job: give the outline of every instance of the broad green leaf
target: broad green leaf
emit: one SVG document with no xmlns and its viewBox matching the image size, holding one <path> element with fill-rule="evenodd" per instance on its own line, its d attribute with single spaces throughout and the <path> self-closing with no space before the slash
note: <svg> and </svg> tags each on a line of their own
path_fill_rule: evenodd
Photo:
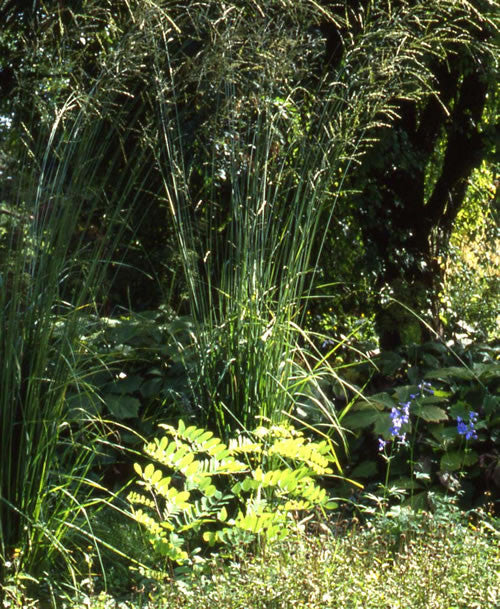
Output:
<svg viewBox="0 0 500 609">
<path fill-rule="evenodd" d="M 453 395 L 452 392 L 438 389 L 434 389 L 434 396 L 436 397 L 443 398 L 447 398 Z"/>
<path fill-rule="evenodd" d="M 426 353 L 422 354 L 422 358 L 424 362 L 428 368 L 437 368 L 439 364 L 439 359 L 434 356 L 430 354 Z"/>
<path fill-rule="evenodd" d="M 465 465 L 469 466 L 474 464 L 477 463 L 479 458 L 477 452 L 473 450 L 467 449 L 469 450 L 464 451 L 464 461 Z"/>
<path fill-rule="evenodd" d="M 162 451 L 163 451 L 166 449 L 168 442 L 168 438 L 165 436 L 163 436 L 159 442 L 158 444 L 158 448 Z"/>
<path fill-rule="evenodd" d="M 179 493 L 179 491 L 174 487 L 170 487 L 167 492 L 165 496 L 167 499 L 172 501 L 175 502 L 176 497 Z"/>
<path fill-rule="evenodd" d="M 421 373 L 419 367 L 417 366 L 413 366 L 409 368 L 407 372 L 407 376 L 409 380 L 412 384 L 417 385 L 421 377 Z M 437 364 L 437 360 L 435 360 L 435 358 L 431 356 L 432 359 L 436 361 L 436 365 Z"/>
<path fill-rule="evenodd" d="M 374 433 L 377 435 L 383 435 L 387 433 L 391 425 L 390 413 L 380 413 L 379 416 L 375 422 L 374 429 Z"/>
<path fill-rule="evenodd" d="M 443 368 L 431 371 L 425 374 L 425 379 L 448 379 L 469 380 L 474 378 L 474 372 L 464 367 L 453 366 L 451 367 Z"/>
<path fill-rule="evenodd" d="M 261 482 L 264 476 L 262 469 L 259 467 L 257 467 L 253 474 L 255 480 Z"/>
<path fill-rule="evenodd" d="M 381 392 L 368 397 L 369 402 L 377 406 L 381 406 L 385 408 L 391 408 L 397 405 L 393 398 L 389 394 L 385 392 Z"/>
<path fill-rule="evenodd" d="M 403 359 L 398 353 L 387 351 L 382 353 L 376 360 L 377 365 L 385 375 L 389 376 L 393 376 L 399 369 L 404 363 Z"/>
<path fill-rule="evenodd" d="M 198 472 L 199 467 L 199 463 L 197 461 L 193 461 L 186 469 L 183 474 L 188 478 L 189 478 Z"/>
<path fill-rule="evenodd" d="M 213 432 L 209 431 L 204 431 L 197 440 L 199 443 L 203 445 L 206 442 L 214 435 Z"/>
<path fill-rule="evenodd" d="M 121 395 L 125 394 L 129 394 L 139 390 L 143 382 L 142 377 L 136 375 L 133 375 L 122 378 L 118 378 L 113 382 L 107 384 L 104 388 L 105 391 L 108 392 Z"/>
<path fill-rule="evenodd" d="M 199 441 L 200 436 L 202 436 L 205 432 L 206 431 L 201 428 L 196 428 L 191 432 L 189 434 L 189 438 L 194 441 Z"/>
<path fill-rule="evenodd" d="M 250 490 L 259 486 L 259 481 L 255 480 L 253 480 L 250 478 L 245 478 L 241 483 L 240 487 L 243 491 L 247 492 Z"/>
<path fill-rule="evenodd" d="M 418 389 L 416 385 L 405 385 L 401 386 L 395 388 L 394 392 L 396 396 L 398 403 L 398 408 L 400 402 L 405 402 L 409 400 L 411 394 L 418 394 Z"/>
<path fill-rule="evenodd" d="M 216 531 L 205 531 L 203 534 L 203 540 L 210 546 L 211 546 L 215 545 L 218 536 Z"/>
<path fill-rule="evenodd" d="M 203 433 L 203 429 L 198 429 L 196 426 L 192 425 L 187 427 L 183 433 L 183 436 L 188 439 L 192 441 L 194 441 L 196 437 L 197 437 Z"/>
<path fill-rule="evenodd" d="M 443 409 L 433 405 L 421 405 L 415 409 L 415 414 L 419 417 L 428 422 L 438 422 L 447 420 L 448 416 Z"/>
<path fill-rule="evenodd" d="M 446 447 L 455 441 L 457 436 L 457 431 L 456 426 L 450 426 L 444 427 L 442 424 L 434 426 L 431 426 L 429 430 L 431 434 L 437 441 L 442 447 Z"/>
<path fill-rule="evenodd" d="M 413 490 L 422 488 L 420 484 L 418 484 L 415 480 L 408 477 L 401 477 L 393 482 L 394 486 L 400 489 L 410 490 L 413 489 Z"/>
<path fill-rule="evenodd" d="M 173 441 L 169 443 L 165 450 L 165 455 L 166 457 L 170 457 L 174 454 L 176 447 L 175 441 Z"/>
<path fill-rule="evenodd" d="M 221 444 L 221 440 L 219 438 L 215 437 L 211 439 L 204 443 L 203 447 L 204 451 L 209 452 L 211 448 L 213 448 Z"/>
<path fill-rule="evenodd" d="M 141 405 L 138 399 L 127 395 L 119 396 L 115 394 L 106 394 L 104 397 L 105 402 L 111 414 L 119 420 L 137 417 Z"/>
<path fill-rule="evenodd" d="M 194 459 L 194 453 L 190 452 L 183 457 L 177 465 L 180 471 L 183 471 L 187 469 L 192 463 Z"/>
<path fill-rule="evenodd" d="M 440 468 L 442 472 L 447 472 L 460 470 L 463 465 L 462 457 L 463 455 L 456 451 L 443 454 L 440 461 Z"/>
<path fill-rule="evenodd" d="M 483 403 L 483 407 L 485 415 L 491 415 L 500 412 L 500 397 L 488 394 L 484 398 Z"/>
<path fill-rule="evenodd" d="M 150 398 L 158 394 L 161 386 L 162 380 L 159 378 L 153 378 L 145 381 L 140 387 L 140 394 L 145 398 Z"/>
<path fill-rule="evenodd" d="M 198 477 L 198 485 L 199 489 L 202 493 L 206 494 L 206 490 L 211 486 L 211 479 L 208 475 L 203 477 Z"/>
<path fill-rule="evenodd" d="M 378 421 L 383 413 L 373 408 L 365 409 L 356 412 L 352 412 L 345 416 L 342 422 L 345 427 L 353 430 L 365 428 Z"/>
<path fill-rule="evenodd" d="M 155 470 L 152 476 L 151 477 L 151 482 L 154 484 L 158 483 L 161 479 L 162 481 L 163 476 L 162 472 L 159 470 Z"/>
<path fill-rule="evenodd" d="M 188 501 L 190 497 L 190 493 L 187 491 L 182 491 L 177 494 L 174 499 L 177 506 L 178 505 L 181 509 L 185 509 L 190 506 L 189 505 Z"/>
<path fill-rule="evenodd" d="M 216 487 L 213 485 L 208 485 L 204 490 L 204 494 L 208 497 L 213 497 L 215 494 L 216 496 L 217 491 Z"/>
<path fill-rule="evenodd" d="M 365 460 L 357 466 L 349 473 L 350 477 L 355 479 L 362 478 L 369 478 L 375 475 L 377 471 L 377 466 L 375 460 Z"/>
<path fill-rule="evenodd" d="M 469 450 L 470 451 L 451 451 L 446 453 L 441 457 L 440 466 L 441 471 L 457 471 L 461 469 L 465 466 L 469 466 L 475 464 L 478 460 L 477 452 Z"/>
<path fill-rule="evenodd" d="M 445 397 L 436 395 L 426 395 L 425 397 L 421 398 L 418 399 L 417 403 L 420 405 L 441 404 L 449 402 L 448 401 Z"/>
<path fill-rule="evenodd" d="M 449 412 L 450 416 L 456 419 L 459 415 L 463 419 L 467 419 L 471 410 L 471 408 L 469 404 L 463 401 L 458 401 L 450 407 Z"/>
<path fill-rule="evenodd" d="M 221 456 L 222 455 L 227 456 L 229 455 L 229 451 L 227 449 L 226 445 L 222 443 L 219 443 L 215 445 L 210 447 L 207 451 L 209 455 L 218 458 L 216 459 L 221 459 L 225 457 Z"/>
<path fill-rule="evenodd" d="M 473 368 L 478 377 L 483 381 L 487 381 L 493 379 L 500 379 L 500 363 L 479 363 L 475 364 Z"/>
</svg>

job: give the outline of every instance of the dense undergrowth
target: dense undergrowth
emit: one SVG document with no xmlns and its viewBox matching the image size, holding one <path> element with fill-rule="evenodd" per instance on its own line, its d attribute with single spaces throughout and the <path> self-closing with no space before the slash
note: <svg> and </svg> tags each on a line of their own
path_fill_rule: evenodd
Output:
<svg viewBox="0 0 500 609">
<path fill-rule="evenodd" d="M 388 536 L 376 526 L 368 530 L 346 531 L 341 537 L 329 537 L 318 534 L 304 533 L 254 556 L 243 557 L 224 566 L 215 562 L 211 571 L 192 585 L 173 585 L 157 594 L 150 606 L 167 607 L 200 607 L 283 609 L 295 607 L 303 609 L 340 608 L 379 609 L 383 607 L 403 607 L 407 609 L 437 609 L 453 607 L 475 608 L 497 606 L 499 583 L 498 577 L 499 555 L 495 546 L 499 536 L 483 528 L 476 532 L 456 523 L 448 523 L 434 529 L 426 523 L 418 534 L 403 534 L 400 540 Z"/>
<path fill-rule="evenodd" d="M 102 590 L 102 578 L 95 556 L 88 555 L 88 572 L 76 597 L 59 598 L 59 606 L 71 609 L 168 609 L 212 609 L 378 609 L 384 607 L 411 609 L 482 609 L 498 605 L 500 558 L 498 547 L 500 528 L 484 511 L 465 514 L 451 504 L 442 504 L 434 513 L 393 513 L 373 518 L 362 524 L 358 520 L 327 523 L 310 520 L 302 525 L 296 525 L 287 538 L 250 551 L 236 548 L 226 555 L 216 554 L 197 570 L 185 573 L 182 578 L 173 579 L 166 574 L 162 581 L 136 576 L 132 578 L 118 568 L 108 570 L 107 591 Z M 21 586 L 9 586 L 4 602 L 5 607 L 43 607 L 38 602 L 23 595 Z M 129 537 L 125 545 L 138 542 Z"/>
</svg>

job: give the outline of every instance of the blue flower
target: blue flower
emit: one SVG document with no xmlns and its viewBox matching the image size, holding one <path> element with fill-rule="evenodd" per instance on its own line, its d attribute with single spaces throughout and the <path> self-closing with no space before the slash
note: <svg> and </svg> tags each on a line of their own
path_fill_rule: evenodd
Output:
<svg viewBox="0 0 500 609">
<path fill-rule="evenodd" d="M 391 411 L 390 418 L 391 416 L 392 425 L 389 431 L 392 436 L 394 437 L 399 436 L 401 428 L 403 424 L 403 419 L 401 411 L 395 407 Z"/>
<path fill-rule="evenodd" d="M 460 416 L 457 416 L 457 430 L 460 435 L 464 435 L 467 433 L 468 427 L 465 423 Z"/>
<path fill-rule="evenodd" d="M 409 401 L 405 403 L 401 403 L 399 404 L 403 407 L 402 412 L 401 418 L 403 423 L 406 424 L 409 422 L 409 414 L 411 403 L 411 401 Z"/>
<path fill-rule="evenodd" d="M 400 403 L 401 409 L 394 407 L 392 408 L 390 416 L 391 417 L 392 425 L 389 430 L 390 434 L 394 437 L 398 437 L 401 442 L 404 442 L 406 438 L 406 434 L 401 434 L 401 429 L 403 425 L 409 423 L 409 414 L 411 402 L 404 403 Z"/>
<path fill-rule="evenodd" d="M 422 397 L 425 392 L 427 392 L 433 396 L 434 392 L 429 382 L 422 381 L 418 386 L 418 390 L 419 389 Z"/>
<path fill-rule="evenodd" d="M 423 381 L 418 385 L 418 393 L 410 394 L 408 401 L 399 403 L 399 407 L 392 407 L 390 415 L 392 425 L 389 429 L 389 432 L 392 438 L 397 438 L 399 444 L 405 443 L 406 439 L 406 433 L 401 433 L 402 427 L 410 422 L 410 410 L 413 400 L 424 397 L 425 393 L 433 394 L 434 393 L 429 382 Z M 388 442 L 382 438 L 379 438 L 379 451 L 383 451 Z M 471 421 L 473 421 L 472 416 L 471 417 Z"/>
<path fill-rule="evenodd" d="M 469 421 L 468 425 L 460 416 L 457 416 L 457 431 L 459 435 L 465 435 L 466 440 L 475 439 L 478 437 L 476 432 L 475 427 L 478 417 L 478 413 L 471 411 L 469 414 Z"/>
<path fill-rule="evenodd" d="M 379 446 L 378 448 L 379 452 L 382 452 L 385 448 L 388 442 L 382 438 L 380 437 L 378 440 Z"/>
</svg>

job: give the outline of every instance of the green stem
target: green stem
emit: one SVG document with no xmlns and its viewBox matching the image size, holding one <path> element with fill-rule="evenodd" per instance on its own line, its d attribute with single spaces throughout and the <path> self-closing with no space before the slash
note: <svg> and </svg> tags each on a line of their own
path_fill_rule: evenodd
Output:
<svg viewBox="0 0 500 609">
<path fill-rule="evenodd" d="M 410 478 L 412 483 L 410 489 L 410 505 L 413 510 L 414 490 L 413 486 L 415 471 L 414 454 L 414 450 L 415 442 L 418 430 L 419 418 L 417 417 L 414 431 L 412 434 L 412 439 L 410 445 Z"/>
<path fill-rule="evenodd" d="M 391 442 L 390 456 L 385 457 L 387 461 L 387 465 L 384 484 L 384 491 L 382 509 L 382 514 L 385 515 L 385 508 L 387 501 L 387 496 L 388 484 L 390 473 L 391 462 L 393 457 L 392 454 L 393 446 Z"/>
</svg>

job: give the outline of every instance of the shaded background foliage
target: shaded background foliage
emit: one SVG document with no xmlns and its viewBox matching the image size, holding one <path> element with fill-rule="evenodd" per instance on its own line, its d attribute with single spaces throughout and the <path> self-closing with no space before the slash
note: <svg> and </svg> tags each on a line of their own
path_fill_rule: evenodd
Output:
<svg viewBox="0 0 500 609">
<path fill-rule="evenodd" d="M 361 267 L 364 286 L 347 300 L 367 316 L 374 311 L 382 346 L 392 348 L 405 341 L 405 327 L 414 325 L 398 306 L 387 307 L 378 295 L 384 291 L 417 311 L 430 310 L 434 329 L 443 332 L 438 296 L 444 268 L 439 260 L 444 257 L 457 214 L 463 205 L 470 176 L 483 160 L 495 161 L 496 64 L 492 46 L 495 27 L 487 17 L 491 3 L 478 1 L 467 4 L 485 17 L 474 21 L 457 5 L 441 2 L 437 17 L 430 12 L 427 27 L 450 28 L 440 45 L 430 45 L 424 68 L 432 74 L 434 91 L 420 99 L 394 98 L 396 120 L 372 134 L 379 141 L 359 162 L 359 166 L 343 188 L 353 193 L 343 197 L 338 227 L 332 230 L 322 262 L 324 283 L 341 280 L 349 293 Z M 224 87 L 231 86 L 241 101 L 242 120 L 251 117 L 251 95 L 266 96 L 265 83 L 273 83 L 273 95 L 279 95 L 275 85 L 281 82 L 283 100 L 297 82 L 303 90 L 297 121 L 313 121 L 313 100 L 325 70 L 338 73 L 369 61 L 361 48 L 353 58 L 350 44 L 370 23 L 371 13 L 378 11 L 396 22 L 406 2 L 385 3 L 362 0 L 354 3 L 268 3 L 236 2 L 226 11 L 218 2 L 196 5 L 166 3 L 164 9 L 183 36 L 174 37 L 169 48 L 176 74 L 178 113 L 186 141 L 197 141 L 198 150 L 184 151 L 193 167 L 192 184 L 204 198 L 209 187 L 203 166 L 201 145 L 206 151 L 215 132 L 212 120 L 224 120 L 218 107 Z M 102 75 L 102 68 L 119 56 L 115 70 L 109 76 L 114 108 L 126 107 L 116 132 L 116 146 L 123 147 L 123 167 L 140 142 L 139 130 L 148 120 L 148 85 L 153 77 L 152 51 L 142 38 L 129 30 L 130 23 L 145 16 L 148 6 L 109 1 L 105 3 L 89 2 L 2 3 L 2 20 L 0 81 L 2 116 L 10 120 L 1 130 L 3 163 L 12 163 L 15 155 L 9 152 L 25 137 L 23 125 L 29 125 L 31 139 L 39 141 L 44 125 L 48 128 L 53 110 L 69 93 L 88 90 Z M 111 311 L 115 305 L 151 308 L 166 300 L 173 290 L 178 307 L 183 300 L 173 239 L 163 202 L 154 197 L 159 185 L 150 175 L 148 186 L 131 228 L 134 239 L 106 310 Z M 231 185 L 220 177 L 217 191 L 220 227 L 225 222 L 224 202 Z M 128 136 L 126 147 L 120 141 L 120 131 L 137 124 L 137 140 Z M 98 217 L 94 218 L 89 238 L 99 238 Z M 425 12 L 419 11 L 414 20 L 413 29 L 420 30 Z M 408 329 L 415 339 L 426 331 Z M 4 168 L 4 176 L 11 179 L 16 172 Z M 333 294 L 336 309 L 347 311 Z M 220 164 L 224 155 L 222 142 Z"/>
</svg>

